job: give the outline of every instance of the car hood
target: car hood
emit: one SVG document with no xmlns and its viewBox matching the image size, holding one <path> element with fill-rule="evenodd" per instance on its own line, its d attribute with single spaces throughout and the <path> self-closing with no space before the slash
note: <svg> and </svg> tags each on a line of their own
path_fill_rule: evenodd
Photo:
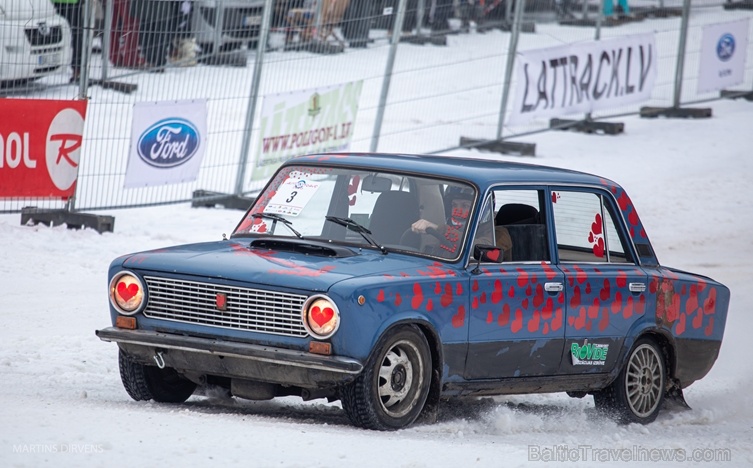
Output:
<svg viewBox="0 0 753 468">
<path fill-rule="evenodd" d="M 314 252 L 307 248 L 308 242 L 298 241 L 283 242 L 277 241 L 270 245 L 251 246 L 249 240 L 242 242 L 232 240 L 178 246 L 139 253 L 117 259 L 110 268 L 120 267 L 145 273 L 157 274 L 161 272 L 172 275 L 178 272 L 182 275 L 195 276 L 207 280 L 225 280 L 301 290 L 324 292 L 337 282 L 356 277 L 382 274 L 387 275 L 397 272 L 435 265 L 435 260 L 391 252 L 385 255 L 377 250 L 352 248 L 334 247 L 332 251 Z M 310 245 L 327 246 L 321 243 Z"/>
</svg>

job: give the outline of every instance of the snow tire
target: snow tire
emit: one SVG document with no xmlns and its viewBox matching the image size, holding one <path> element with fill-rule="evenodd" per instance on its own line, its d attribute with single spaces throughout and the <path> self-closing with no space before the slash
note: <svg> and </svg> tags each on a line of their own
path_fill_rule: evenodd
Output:
<svg viewBox="0 0 753 468">
<path fill-rule="evenodd" d="M 621 423 L 633 423 L 648 424 L 655 420 L 662 406 L 665 393 L 666 381 L 666 366 L 662 351 L 653 340 L 647 337 L 643 337 L 636 341 L 623 368 L 618 377 L 610 386 L 594 394 L 594 401 L 597 408 L 615 417 Z"/>
<path fill-rule="evenodd" d="M 397 430 L 412 424 L 420 415 L 428 396 L 432 372 L 431 354 L 426 338 L 417 327 L 410 325 L 388 331 L 380 340 L 361 374 L 355 381 L 341 388 L 341 401 L 344 411 L 354 425 L 364 428 L 376 430 Z"/>
<path fill-rule="evenodd" d="M 170 403 L 181 403 L 187 400 L 193 393 L 196 388 L 196 384 L 184 378 L 171 368 L 161 369 L 155 366 L 147 366 L 135 361 L 120 349 L 119 354 L 119 367 L 122 382 L 126 391 L 133 400 L 140 401 L 153 400 L 157 402 Z"/>
</svg>

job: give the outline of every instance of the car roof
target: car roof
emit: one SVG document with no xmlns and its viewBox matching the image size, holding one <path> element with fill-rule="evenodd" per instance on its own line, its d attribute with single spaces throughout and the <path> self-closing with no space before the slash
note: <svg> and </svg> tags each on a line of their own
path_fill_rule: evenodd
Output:
<svg viewBox="0 0 753 468">
<path fill-rule="evenodd" d="M 385 153 L 326 153 L 301 156 L 288 160 L 285 165 L 307 163 L 370 168 L 377 170 L 395 170 L 403 172 L 410 172 L 471 181 L 482 187 L 497 183 L 545 184 L 616 185 L 611 181 L 595 175 L 571 170 L 540 165 L 466 157 L 434 155 L 395 154 Z"/>
</svg>

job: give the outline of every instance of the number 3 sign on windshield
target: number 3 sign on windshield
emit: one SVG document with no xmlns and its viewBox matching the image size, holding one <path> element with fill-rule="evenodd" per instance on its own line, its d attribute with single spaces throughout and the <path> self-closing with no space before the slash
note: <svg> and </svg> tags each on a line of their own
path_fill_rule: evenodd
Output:
<svg viewBox="0 0 753 468">
<path fill-rule="evenodd" d="M 311 182 L 301 179 L 289 179 L 282 183 L 264 210 L 265 213 L 272 213 L 285 215 L 298 216 L 303 209 L 319 188 L 319 183 Z"/>
</svg>

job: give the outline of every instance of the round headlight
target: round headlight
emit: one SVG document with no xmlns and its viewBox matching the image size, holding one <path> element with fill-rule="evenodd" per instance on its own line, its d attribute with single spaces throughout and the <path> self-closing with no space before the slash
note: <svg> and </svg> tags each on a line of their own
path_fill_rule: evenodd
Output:
<svg viewBox="0 0 753 468">
<path fill-rule="evenodd" d="M 337 330 L 340 322 L 338 309 L 332 300 L 325 296 L 317 295 L 309 298 L 304 304 L 302 313 L 304 326 L 311 335 L 318 339 L 325 339 L 331 337 Z"/>
<path fill-rule="evenodd" d="M 131 315 L 136 313 L 142 305 L 144 298 L 144 290 L 141 281 L 134 275 L 128 272 L 123 272 L 114 276 L 110 283 L 110 300 L 113 306 L 121 313 L 127 315 Z"/>
</svg>

